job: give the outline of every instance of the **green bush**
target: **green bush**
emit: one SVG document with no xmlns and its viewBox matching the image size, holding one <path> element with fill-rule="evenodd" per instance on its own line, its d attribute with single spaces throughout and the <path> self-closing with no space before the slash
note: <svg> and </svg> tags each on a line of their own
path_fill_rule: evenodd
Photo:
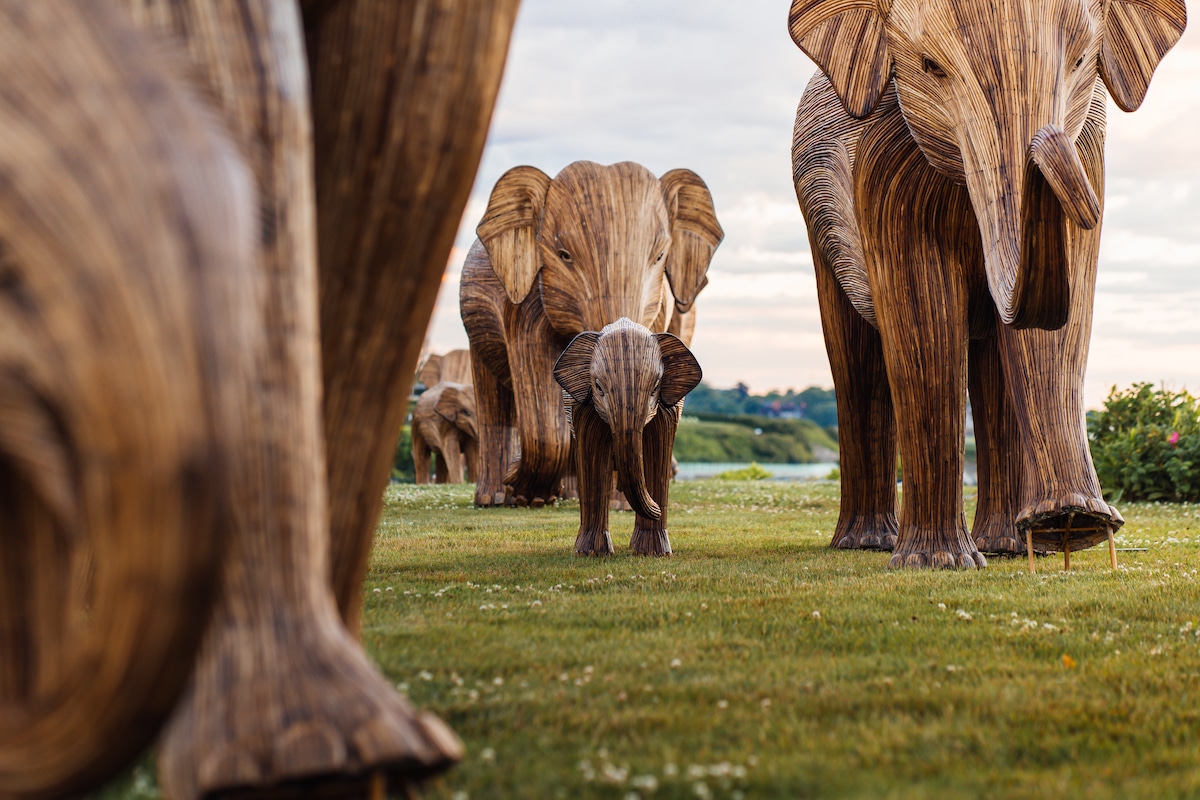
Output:
<svg viewBox="0 0 1200 800">
<path fill-rule="evenodd" d="M 1151 384 L 1139 383 L 1123 391 L 1112 389 L 1102 410 L 1088 414 L 1088 432 L 1092 456 L 1101 484 L 1110 500 L 1117 501 L 1159 500 L 1192 502 L 1200 500 L 1200 400 L 1183 391 L 1155 390 Z"/>
<path fill-rule="evenodd" d="M 838 443 L 830 433 L 810 420 L 780 419 L 747 415 L 726 415 L 703 413 L 688 414 L 678 429 L 673 453 L 679 462 L 718 463 L 722 462 L 807 463 L 836 458 Z M 819 448 L 821 457 L 814 451 Z"/>
<path fill-rule="evenodd" d="M 714 476 L 716 480 L 751 481 L 763 480 L 771 478 L 771 473 L 764 469 L 756 463 L 753 462 L 747 466 L 743 468 L 725 471 Z"/>
<path fill-rule="evenodd" d="M 411 483 L 415 482 L 415 471 L 412 453 L 411 430 L 409 425 L 405 425 L 397 442 L 392 471 L 392 479 L 400 482 Z"/>
</svg>

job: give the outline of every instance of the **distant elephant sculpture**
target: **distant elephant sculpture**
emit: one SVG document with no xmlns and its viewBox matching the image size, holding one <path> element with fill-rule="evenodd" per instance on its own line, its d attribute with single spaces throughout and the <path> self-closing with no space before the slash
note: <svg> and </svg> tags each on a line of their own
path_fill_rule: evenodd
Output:
<svg viewBox="0 0 1200 800">
<path fill-rule="evenodd" d="M 84 795 L 143 751 L 174 706 L 174 715 L 158 745 L 160 785 L 168 798 L 274 793 L 280 796 L 382 796 L 447 767 L 462 755 L 459 740 L 435 716 L 416 712 L 371 664 L 357 639 L 365 567 L 425 327 L 481 154 L 518 0 L 221 0 L 0 1 L 0 160 L 6 179 L 0 187 L 0 495 L 0 796 L 44 797 Z"/>
<path fill-rule="evenodd" d="M 667 523 L 667 502 L 672 470 L 672 447 L 682 411 L 682 400 L 702 379 L 701 367 L 686 346 L 671 333 L 656 333 L 624 317 L 596 332 L 583 332 L 572 340 L 557 361 L 553 374 L 562 390 L 576 444 L 581 523 L 575 544 L 577 554 L 606 555 L 614 553 L 608 526 L 609 508 L 615 466 L 618 485 L 637 514 L 630 549 L 641 555 L 671 555 Z"/>
<path fill-rule="evenodd" d="M 440 382 L 420 395 L 414 408 L 411 427 L 412 450 L 416 484 L 430 484 L 431 455 L 436 456 L 435 478 L 437 484 L 462 483 L 465 477 L 473 482 L 477 475 L 478 451 L 478 437 L 473 386 L 468 384 Z"/>
<path fill-rule="evenodd" d="M 428 356 L 418 369 L 416 380 L 428 389 L 442 382 L 450 382 L 464 384 L 471 384 L 473 380 L 473 374 L 469 349 L 456 349 L 448 352 L 443 355 L 435 354 Z"/>
<path fill-rule="evenodd" d="M 664 331 L 674 314 L 687 314 L 707 280 L 705 272 L 723 236 L 707 187 L 693 171 L 674 169 L 659 179 L 643 167 L 629 162 L 603 166 L 590 162 L 574 162 L 553 178 L 528 165 L 510 170 L 497 182 L 477 231 L 479 237 L 466 258 L 461 278 L 460 309 L 471 344 L 480 436 L 480 466 L 475 498 L 476 505 L 512 504 L 538 506 L 555 501 L 568 468 L 571 436 L 552 368 L 571 338 L 587 330 L 596 331 L 622 317 Z"/>
<path fill-rule="evenodd" d="M 1086 442 L 1082 386 L 1090 330 L 1103 199 L 1104 84 L 1127 112 L 1141 104 L 1154 68 L 1185 28 L 1184 0 L 897 0 L 881 4 L 833 0 L 793 0 L 789 22 L 792 39 L 821 67 L 799 102 L 792 163 L 797 195 L 809 228 L 824 330 L 837 394 L 843 494 L 833 546 L 894 548 L 891 567 L 984 567 L 981 551 L 1018 552 L 1023 544 L 1076 549 L 1103 541 L 1123 520 L 1104 500 Z M 971 535 L 964 522 L 962 490 L 964 404 L 969 386 L 979 453 L 979 503 Z M 895 481 L 897 439 L 903 465 L 904 499 L 897 525 Z"/>
</svg>

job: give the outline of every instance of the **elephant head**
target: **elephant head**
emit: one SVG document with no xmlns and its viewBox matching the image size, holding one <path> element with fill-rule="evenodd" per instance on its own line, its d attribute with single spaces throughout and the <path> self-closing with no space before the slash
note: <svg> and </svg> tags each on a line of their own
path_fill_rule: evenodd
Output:
<svg viewBox="0 0 1200 800">
<path fill-rule="evenodd" d="M 1002 321 L 1017 327 L 1057 328 L 1066 322 L 1070 288 L 1062 250 L 1069 223 L 1088 230 L 1100 222 L 1101 205 L 1096 188 L 1074 145 L 1090 112 L 1103 114 L 1102 78 L 1119 106 L 1128 112 L 1140 106 L 1157 63 L 1179 38 L 1186 23 L 1184 0 L 793 0 L 789 20 L 792 39 L 823 69 L 850 116 L 868 116 L 893 78 L 899 103 L 911 133 L 932 167 L 966 186 L 980 226 L 989 287 Z"/>
<path fill-rule="evenodd" d="M 663 306 L 664 274 L 677 308 L 686 312 L 707 281 L 705 274 L 712 256 L 723 237 L 707 187 L 695 173 L 682 169 L 672 170 L 659 179 L 643 167 L 627 162 L 604 166 L 590 162 L 574 162 L 552 179 L 536 168 L 525 166 L 512 169 L 497 182 L 477 231 L 496 274 L 513 304 L 524 302 L 539 275 L 543 304 L 551 324 L 560 335 L 571 336 L 587 330 L 595 331 L 621 316 L 651 324 Z"/>
<path fill-rule="evenodd" d="M 435 405 L 435 410 L 438 415 L 455 426 L 474 440 L 478 440 L 475 409 L 475 398 L 472 386 L 455 383 L 443 383 L 441 387 L 440 395 Z"/>
<path fill-rule="evenodd" d="M 661 511 L 646 488 L 643 451 L 643 429 L 659 413 L 674 413 L 674 408 L 702 379 L 702 371 L 694 356 L 678 338 L 668 333 L 655 333 L 627 318 L 622 318 L 596 332 L 584 332 L 574 338 L 556 363 L 554 373 L 556 380 L 575 404 L 590 404 L 612 432 L 614 460 L 621 487 L 634 510 L 648 519 L 659 519 Z"/>
</svg>

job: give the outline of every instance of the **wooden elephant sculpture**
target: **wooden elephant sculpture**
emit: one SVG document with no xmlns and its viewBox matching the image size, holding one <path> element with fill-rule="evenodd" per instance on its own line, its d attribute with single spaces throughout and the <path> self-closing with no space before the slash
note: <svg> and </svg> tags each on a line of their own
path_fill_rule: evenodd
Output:
<svg viewBox="0 0 1200 800">
<path fill-rule="evenodd" d="M 820 67 L 801 100 L 796 120 L 792 162 L 797 195 L 809 228 L 825 337 L 836 388 L 841 449 L 842 507 L 832 546 L 892 548 L 891 567 L 973 567 L 987 564 L 980 551 L 1019 552 L 1025 537 L 1050 549 L 1091 547 L 1123 524 L 1119 513 L 1104 501 L 1087 446 L 1081 392 L 1092 317 L 1103 195 L 1104 87 L 1127 112 L 1140 105 L 1156 65 L 1185 29 L 1184 0 L 895 0 L 887 4 L 794 0 L 790 16 L 791 37 Z M 962 490 L 964 407 L 969 388 L 979 454 L 979 503 L 971 534 L 964 523 Z M 904 498 L 897 525 L 895 479 L 897 439 L 903 466 Z"/>
<path fill-rule="evenodd" d="M 418 369 L 416 381 L 428 389 L 442 382 L 450 382 L 462 384 L 472 384 L 473 374 L 469 349 L 456 349 L 448 352 L 443 355 L 435 354 L 429 355 Z"/>
<path fill-rule="evenodd" d="M 173 707 L 175 712 L 158 746 L 160 785 L 170 799 L 272 791 L 287 796 L 398 792 L 458 759 L 462 745 L 436 717 L 414 711 L 370 662 L 357 639 L 363 575 L 421 342 L 480 157 L 518 0 L 465 0 L 450 7 L 432 0 L 37 0 L 0 0 L 0 160 L 7 178 L 0 190 L 0 515 L 0 797 L 77 797 L 142 753 Z"/>
<path fill-rule="evenodd" d="M 571 341 L 555 365 L 554 376 L 562 391 L 576 446 L 581 523 L 575 544 L 577 554 L 606 555 L 614 552 L 608 527 L 609 507 L 615 466 L 618 485 L 636 514 L 631 549 L 641 555 L 670 555 L 671 549 L 667 526 L 667 499 L 673 470 L 672 449 L 684 398 L 702 379 L 701 367 L 686 346 L 671 333 L 656 333 L 624 317 L 598 332 L 582 332 Z"/>
<path fill-rule="evenodd" d="M 474 502 L 482 506 L 508 503 L 537 506 L 555 501 L 569 464 L 571 436 L 552 368 L 571 338 L 587 330 L 595 331 L 623 317 L 659 331 L 667 330 L 676 314 L 682 324 L 707 280 L 705 272 L 723 236 L 707 187 L 695 173 L 677 168 L 659 178 L 633 162 L 604 166 L 589 162 L 574 162 L 552 179 L 533 167 L 517 167 L 502 176 L 494 188 L 461 275 L 460 308 L 471 346 L 480 435 L 480 467 Z"/>
<path fill-rule="evenodd" d="M 462 483 L 465 475 L 468 480 L 476 481 L 478 457 L 478 438 L 473 387 L 469 384 L 440 382 L 425 391 L 418 399 L 413 412 L 411 428 L 412 446 L 416 482 L 423 485 L 430 482 L 431 455 L 436 456 L 435 483 Z"/>
</svg>

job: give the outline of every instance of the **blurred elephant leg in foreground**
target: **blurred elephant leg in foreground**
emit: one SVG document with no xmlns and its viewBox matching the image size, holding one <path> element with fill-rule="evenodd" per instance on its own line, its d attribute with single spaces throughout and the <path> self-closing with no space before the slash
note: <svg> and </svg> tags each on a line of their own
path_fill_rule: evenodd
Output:
<svg viewBox="0 0 1200 800">
<path fill-rule="evenodd" d="M 976 440 L 978 500 L 971 534 L 980 552 L 1017 555 L 1025 553 L 1025 542 L 1015 526 L 1020 507 L 1023 455 L 1020 434 L 1009 390 L 1005 382 L 997 336 L 987 338 L 970 341 L 968 366 L 970 395 Z"/>
<path fill-rule="evenodd" d="M 812 248 L 823 330 L 836 392 L 841 492 L 840 512 L 831 547 L 848 549 L 893 549 L 898 529 L 896 513 L 896 442 L 895 421 L 880 335 L 854 308 L 815 244 Z"/>
<path fill-rule="evenodd" d="M 88 792 L 123 768 L 154 738 L 187 682 L 211 609 L 231 513 L 225 473 L 242 434 L 238 387 L 249 378 L 258 329 L 253 262 L 254 186 L 237 150 L 167 62 L 111 0 L 5 2 L 0 10 L 0 264 L 0 795 L 7 797 L 74 797 Z M 91 558 L 85 587 L 78 591 L 79 563 Z"/>
<path fill-rule="evenodd" d="M 313 103 L 319 256 L 320 313 L 334 592 L 349 630 L 359 630 L 362 584 L 396 442 L 403 423 L 420 348 L 482 152 L 507 53 L 518 0 L 465 0 L 453 4 L 428 0 L 347 0 L 334 4 L 317 1 L 304 4 Z"/>
</svg>

